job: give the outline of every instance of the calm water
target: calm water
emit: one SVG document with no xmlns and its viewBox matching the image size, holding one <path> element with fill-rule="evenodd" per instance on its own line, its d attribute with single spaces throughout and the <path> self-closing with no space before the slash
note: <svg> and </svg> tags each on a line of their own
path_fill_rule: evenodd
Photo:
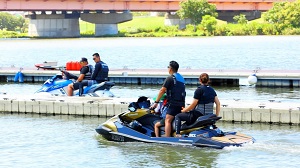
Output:
<svg viewBox="0 0 300 168">
<path fill-rule="evenodd" d="M 116 68 L 122 68 L 126 66 L 129 68 L 166 68 L 170 60 L 175 60 L 179 62 L 181 68 L 222 69 L 244 69 L 253 70 L 257 68 L 268 70 L 283 70 L 287 69 L 292 70 L 299 70 L 300 52 L 300 36 L 236 36 L 230 37 L 174 38 L 89 38 L 67 39 L 4 39 L 0 40 L 0 67 L 8 67 L 13 65 L 16 67 L 34 67 L 34 64 L 46 61 L 58 61 L 58 65 L 65 65 L 66 62 L 79 60 L 83 56 L 89 58 L 91 63 L 92 53 L 99 52 L 102 59 L 108 64 L 111 69 Z M 270 99 L 295 102 L 300 98 L 299 88 L 290 89 L 288 88 L 266 88 L 232 87 L 228 88 L 220 87 L 216 87 L 218 94 L 221 99 L 235 99 L 259 101 L 266 101 Z M 160 86 L 126 86 L 122 85 L 113 87 L 113 91 L 118 97 L 139 96 L 143 95 L 153 97 L 157 94 L 157 90 Z M 39 85 L 13 85 L 2 83 L 0 86 L 0 92 L 24 93 L 29 94 L 38 89 Z M 188 96 L 192 96 L 196 87 L 188 87 Z"/>
<path fill-rule="evenodd" d="M 258 142 L 240 148 L 236 147 L 229 147 L 222 150 L 213 149 L 152 144 L 140 143 L 136 142 L 132 143 L 119 143 L 106 141 L 96 134 L 95 129 L 99 123 L 103 123 L 106 119 L 100 118 L 65 116 L 46 116 L 27 114 L 0 114 L 0 161 L 0 167 L 28 168 L 39 167 L 45 168 L 50 167 L 118 167 L 125 168 L 134 167 L 138 168 L 143 167 L 242 167 L 296 167 L 300 166 L 299 160 L 300 150 L 300 129 L 298 126 L 255 124 L 243 124 L 219 123 L 219 127 L 226 131 L 239 131 L 254 136 Z"/>
<path fill-rule="evenodd" d="M 102 118 L 65 116 L 44 116 L 28 114 L 0 114 L 0 167 L 20 167 L 24 168 L 41 167 L 125 167 L 252 167 L 299 167 L 300 141 L 300 127 L 284 125 L 222 123 L 218 125 L 225 131 L 239 131 L 253 136 L 258 141 L 241 148 L 230 147 L 223 150 L 218 150 L 206 148 L 197 148 L 139 143 L 122 143 L 108 142 L 97 135 L 94 129 L 107 119 Z M 28 39 L 0 39 L 0 68 L 13 65 L 17 67 L 34 67 L 34 63 L 40 63 L 44 61 L 58 61 L 59 65 L 64 65 L 68 61 L 75 61 L 84 56 L 90 59 L 93 52 L 99 52 L 103 60 L 112 68 L 122 68 L 126 66 L 130 68 L 165 68 L 170 60 L 177 60 L 182 68 L 221 69 L 260 69 L 299 70 L 300 36 L 252 36 L 248 37 L 217 37 L 195 38 L 105 38 L 32 40 Z M 240 99 L 244 101 L 263 102 L 273 99 L 285 102 L 299 102 L 300 96 L 299 88 L 260 88 L 239 86 L 241 87 L 215 87 L 221 101 L 225 100 Z M 119 97 L 137 97 L 142 95 L 150 97 L 155 97 L 160 86 L 149 86 L 119 85 L 111 89 Z M 0 91 L 13 95 L 33 94 L 42 84 L 28 84 L 0 83 Z M 195 87 L 187 86 L 188 99 L 192 97 Z"/>
<path fill-rule="evenodd" d="M 231 87 L 220 87 L 214 86 L 215 90 L 216 90 L 221 102 L 227 100 L 240 99 L 240 101 L 248 101 L 261 103 L 265 103 L 272 99 L 276 101 L 296 103 L 299 102 L 300 96 L 300 92 L 299 88 L 260 88 L 243 86 Z M 111 90 L 114 93 L 116 97 L 127 98 L 136 98 L 140 96 L 146 96 L 152 98 L 156 96 L 161 86 L 159 85 L 144 85 L 140 86 L 136 85 L 117 85 L 111 88 Z M 0 83 L 0 93 L 4 92 L 10 95 L 28 95 L 32 94 L 41 87 L 42 83 L 38 84 L 24 83 L 23 84 L 17 83 Z M 197 86 L 186 86 L 187 98 L 187 103 L 191 102 L 194 92 Z"/>
<path fill-rule="evenodd" d="M 243 36 L 239 37 L 235 36 L 233 37 L 213 37 L 191 38 L 99 38 L 65 39 L 48 39 L 44 40 L 40 39 L 36 40 L 24 39 L 9 40 L 4 39 L 0 40 L 0 66 L 34 67 L 34 64 L 46 61 L 58 61 L 59 65 L 64 65 L 68 61 L 76 61 L 83 57 L 91 59 L 94 52 L 99 52 L 103 61 L 104 61 L 112 68 L 121 68 L 125 66 L 129 68 L 165 68 L 170 60 L 175 60 L 179 62 L 181 68 L 222 69 L 245 69 L 252 70 L 258 67 L 262 69 L 284 69 L 299 70 L 300 36 Z"/>
</svg>

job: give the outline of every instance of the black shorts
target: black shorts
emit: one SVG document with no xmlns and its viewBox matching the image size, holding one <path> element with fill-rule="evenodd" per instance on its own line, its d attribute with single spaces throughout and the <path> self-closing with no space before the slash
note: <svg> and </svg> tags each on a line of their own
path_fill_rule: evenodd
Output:
<svg viewBox="0 0 300 168">
<path fill-rule="evenodd" d="M 173 116 L 175 116 L 180 113 L 181 113 L 181 111 L 182 107 L 180 106 L 174 106 L 170 105 L 168 108 L 167 112 L 165 113 Z"/>
<path fill-rule="evenodd" d="M 80 86 L 83 87 L 84 86 L 88 86 L 88 80 L 85 80 L 81 82 L 75 82 L 73 85 L 74 90 L 78 90 Z"/>
<path fill-rule="evenodd" d="M 163 119 L 161 120 L 160 121 L 161 126 L 165 126 L 165 119 Z"/>
</svg>

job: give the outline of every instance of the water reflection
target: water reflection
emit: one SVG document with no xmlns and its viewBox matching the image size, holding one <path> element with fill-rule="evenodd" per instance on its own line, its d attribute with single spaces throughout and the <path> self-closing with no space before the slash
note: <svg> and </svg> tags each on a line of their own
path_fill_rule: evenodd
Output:
<svg viewBox="0 0 300 168">
<path fill-rule="evenodd" d="M 122 163 L 127 167 L 180 167 L 214 167 L 220 151 L 216 149 L 204 148 L 190 147 L 176 146 L 160 144 L 151 144 L 136 142 L 127 142 L 125 143 L 108 141 L 98 136 L 99 148 L 107 148 L 108 147 L 114 150 L 107 155 L 112 155 L 116 157 L 121 160 L 125 159 L 124 156 L 132 160 L 128 163 Z"/>
<path fill-rule="evenodd" d="M 277 167 L 295 167 L 298 162 L 298 157 L 300 154 L 300 127 L 297 125 L 273 125 L 261 123 L 249 124 L 251 123 L 239 123 L 217 122 L 218 127 L 225 131 L 238 131 L 253 136 L 257 141 L 253 144 L 248 144 L 243 147 L 229 147 L 222 150 L 206 148 L 188 147 L 136 142 L 130 143 L 120 143 L 108 141 L 103 138 L 94 131 L 96 127 L 107 120 L 107 118 L 89 117 L 62 115 L 52 116 L 32 114 L 0 113 L 0 135 L 2 135 L 0 141 L 0 167 L 50 167 L 119 167 L 123 168 L 132 167 L 220 167 L 273 167 L 275 162 Z"/>
</svg>

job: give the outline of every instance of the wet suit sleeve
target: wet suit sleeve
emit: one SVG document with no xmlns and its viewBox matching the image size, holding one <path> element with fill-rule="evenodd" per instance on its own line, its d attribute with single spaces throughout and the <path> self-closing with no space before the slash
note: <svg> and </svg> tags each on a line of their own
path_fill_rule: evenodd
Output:
<svg viewBox="0 0 300 168">
<path fill-rule="evenodd" d="M 81 68 L 80 73 L 80 74 L 84 74 L 84 75 L 89 72 L 89 68 L 86 66 L 85 66 Z"/>
<path fill-rule="evenodd" d="M 203 90 L 201 88 L 197 88 L 194 93 L 194 97 L 192 98 L 199 100 L 200 100 L 203 95 Z"/>
<path fill-rule="evenodd" d="M 80 70 L 80 74 L 77 80 L 78 81 L 80 82 L 81 81 L 84 79 L 85 74 L 89 72 L 89 68 L 86 66 L 82 67 Z"/>
<path fill-rule="evenodd" d="M 95 80 L 99 72 L 101 72 L 102 68 L 102 67 L 101 63 L 97 63 L 95 66 L 95 68 L 92 75 L 91 80 Z"/>
<path fill-rule="evenodd" d="M 172 76 L 168 76 L 165 80 L 163 86 L 164 87 L 168 89 L 170 89 L 173 84 L 174 84 L 173 77 Z"/>
</svg>

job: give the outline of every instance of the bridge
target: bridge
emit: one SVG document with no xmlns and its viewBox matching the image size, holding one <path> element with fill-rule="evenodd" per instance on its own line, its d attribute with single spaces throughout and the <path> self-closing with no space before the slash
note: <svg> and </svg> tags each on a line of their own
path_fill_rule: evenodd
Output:
<svg viewBox="0 0 300 168">
<path fill-rule="evenodd" d="M 30 20 L 29 29 L 29 36 L 52 37 L 80 37 L 79 23 L 79 19 L 95 24 L 95 36 L 99 36 L 113 34 L 118 34 L 118 29 L 117 24 L 120 23 L 132 20 L 132 15 L 129 11 L 136 11 L 169 12 L 166 16 L 165 24 L 170 25 L 179 25 L 180 28 L 190 23 L 190 19 L 180 20 L 177 15 L 172 15 L 169 13 L 177 11 L 181 0 L 0 0 L 0 11 L 28 11 L 32 13 L 29 16 Z M 284 0 L 208 0 L 208 3 L 215 4 L 219 15 L 217 19 L 224 20 L 231 22 L 234 15 L 245 14 L 247 19 L 250 20 L 256 19 L 261 17 L 261 12 L 266 11 L 272 8 L 274 2 L 279 2 Z"/>
<path fill-rule="evenodd" d="M 98 11 L 96 10 L 117 11 L 122 11 L 126 10 L 135 11 L 156 11 L 173 12 L 179 10 L 179 4 L 181 0 L 2 0 L 0 3 L 0 10 L 5 11 L 60 11 L 58 10 L 67 11 L 82 11 L 91 10 Z M 279 2 L 283 0 L 208 0 L 208 2 L 216 5 L 218 11 L 238 10 L 241 11 L 251 11 L 255 10 L 262 11 L 267 11 L 272 7 L 274 2 Z"/>
</svg>

